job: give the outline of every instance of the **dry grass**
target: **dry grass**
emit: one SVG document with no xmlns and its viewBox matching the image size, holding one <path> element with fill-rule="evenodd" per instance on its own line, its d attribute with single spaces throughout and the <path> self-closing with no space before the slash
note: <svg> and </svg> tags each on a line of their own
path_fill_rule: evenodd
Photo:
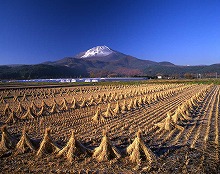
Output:
<svg viewBox="0 0 220 174">
<path fill-rule="evenodd" d="M 0 125 L 9 124 L 2 127 L 0 151 L 0 171 L 7 173 L 54 173 L 59 172 L 70 173 L 88 171 L 103 173 L 175 173 L 181 173 L 185 172 L 192 173 L 218 173 L 219 151 L 219 99 L 220 87 L 213 85 L 165 84 L 156 84 L 140 85 L 131 85 L 87 86 L 75 87 L 49 88 L 7 89 L 0 91 Z M 102 138 L 99 132 L 107 128 L 108 134 L 104 132 Z M 139 130 L 133 141 L 130 141 L 139 127 L 142 133 Z M 70 135 L 73 128 L 75 132 Z M 47 127 L 53 128 L 52 132 Z M 43 137 L 42 142 L 38 141 Z"/>
<path fill-rule="evenodd" d="M 22 133 L 22 135 L 16 146 L 15 150 L 16 150 L 15 154 L 19 154 L 24 153 L 28 151 L 30 151 L 35 152 L 37 149 L 37 147 L 33 140 L 28 136 L 26 127 L 24 127 Z"/>
<path fill-rule="evenodd" d="M 101 111 L 101 109 L 102 108 L 98 107 L 96 113 L 92 118 L 92 119 L 94 122 L 105 121 L 105 117 L 103 115 Z"/>
<path fill-rule="evenodd" d="M 1 127 L 2 136 L 1 137 L 0 148 L 0 152 L 3 153 L 9 150 L 14 148 L 16 144 L 16 139 L 11 136 L 7 129 L 6 125 L 5 125 Z"/>
<path fill-rule="evenodd" d="M 94 158 L 99 162 L 104 161 L 108 161 L 114 158 L 120 158 L 121 156 L 121 155 L 118 149 L 114 146 L 113 145 L 109 139 L 107 135 L 107 132 L 105 131 L 103 131 L 103 137 L 99 146 L 100 147 L 95 148 L 93 155 L 93 159 Z"/>
<path fill-rule="evenodd" d="M 91 154 L 91 150 L 82 145 L 78 140 L 76 140 L 74 131 L 72 131 L 71 136 L 69 140 L 65 146 L 64 145 L 63 149 L 58 152 L 57 157 L 65 156 L 70 163 L 72 164 L 74 159 L 78 157 L 78 156 L 82 154 L 87 155 Z"/>
<path fill-rule="evenodd" d="M 141 158 L 144 154 L 144 157 L 149 163 L 150 164 L 155 161 L 156 161 L 156 157 L 154 153 L 146 146 L 141 135 L 141 131 L 139 130 L 136 135 L 136 137 L 132 143 L 132 144 L 129 145 L 126 150 L 130 158 L 131 162 L 134 162 L 139 164 L 140 162 L 141 164 Z"/>
<path fill-rule="evenodd" d="M 46 154 L 57 153 L 60 149 L 58 147 L 53 141 L 50 135 L 51 128 L 50 130 L 50 128 L 46 128 L 44 136 L 42 142 L 41 141 L 40 146 L 36 154 L 37 157 L 40 157 Z"/>
</svg>

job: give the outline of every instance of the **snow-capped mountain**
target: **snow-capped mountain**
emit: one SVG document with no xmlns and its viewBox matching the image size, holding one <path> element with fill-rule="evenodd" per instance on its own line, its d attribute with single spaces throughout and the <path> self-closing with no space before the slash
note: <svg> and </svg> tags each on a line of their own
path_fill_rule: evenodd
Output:
<svg viewBox="0 0 220 174">
<path fill-rule="evenodd" d="M 162 62 L 156 62 L 149 60 L 143 60 L 120 52 L 116 50 L 111 49 L 106 46 L 97 46 L 73 56 L 69 57 L 65 57 L 56 61 L 50 61 L 44 62 L 40 64 L 34 65 L 8 66 L 4 66 L 0 67 L 0 79 L 8 79 L 39 78 L 64 78 L 87 77 L 107 77 L 124 76 L 128 77 L 137 76 L 155 76 L 158 74 L 163 74 L 173 76 L 178 74 L 181 78 L 187 73 L 198 73 L 198 69 L 200 73 L 209 74 L 213 72 L 220 74 L 220 64 L 216 64 L 208 66 L 178 66 L 166 61 Z"/>
<path fill-rule="evenodd" d="M 109 47 L 105 46 L 97 46 L 95 47 L 94 47 L 90 49 L 85 52 L 82 53 L 82 55 L 80 55 L 80 58 L 84 58 L 95 57 L 100 57 L 109 55 L 115 51 L 112 51 Z"/>
<path fill-rule="evenodd" d="M 90 49 L 80 53 L 74 56 L 74 58 L 82 59 L 85 60 L 94 61 L 111 62 L 117 60 L 118 60 L 123 57 L 124 57 L 128 56 L 124 54 L 114 50 L 106 46 L 97 46 Z"/>
</svg>

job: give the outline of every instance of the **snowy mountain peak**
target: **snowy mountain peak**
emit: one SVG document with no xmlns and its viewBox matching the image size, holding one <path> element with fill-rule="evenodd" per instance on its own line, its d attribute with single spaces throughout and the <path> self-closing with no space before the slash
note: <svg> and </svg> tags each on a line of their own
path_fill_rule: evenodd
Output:
<svg viewBox="0 0 220 174">
<path fill-rule="evenodd" d="M 96 56 L 106 56 L 114 52 L 109 48 L 106 46 L 97 46 L 95 47 L 94 47 L 86 51 L 81 57 L 82 58 L 86 58 Z"/>
</svg>

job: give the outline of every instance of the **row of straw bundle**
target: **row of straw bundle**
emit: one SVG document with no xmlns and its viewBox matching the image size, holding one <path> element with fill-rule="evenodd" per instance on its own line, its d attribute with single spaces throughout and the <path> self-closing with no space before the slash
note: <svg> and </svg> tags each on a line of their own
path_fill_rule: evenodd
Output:
<svg viewBox="0 0 220 174">
<path fill-rule="evenodd" d="M 20 154 L 28 152 L 36 152 L 36 157 L 39 158 L 48 154 L 54 154 L 56 158 L 65 157 L 71 164 L 76 157 L 82 154 L 86 156 L 91 156 L 97 160 L 98 162 L 111 160 L 115 158 L 117 159 L 121 158 L 124 151 L 120 151 L 113 145 L 108 136 L 106 131 L 103 131 L 103 137 L 99 146 L 92 150 L 84 146 L 81 142 L 77 140 L 73 130 L 69 140 L 66 144 L 62 149 L 53 141 L 50 135 L 51 129 L 46 127 L 45 131 L 44 136 L 40 144 L 35 140 L 31 139 L 28 135 L 26 127 L 23 128 L 22 134 L 19 141 L 12 137 L 7 130 L 5 125 L 1 128 L 2 134 L 0 145 L 0 152 L 3 153 L 9 150 L 14 149 L 14 155 Z M 150 164 L 154 161 L 156 161 L 156 157 L 152 151 L 145 144 L 141 135 L 140 129 L 137 133 L 136 137 L 132 143 L 125 149 L 126 154 L 128 155 L 130 160 L 135 163 L 140 163 L 143 158 Z"/>
</svg>

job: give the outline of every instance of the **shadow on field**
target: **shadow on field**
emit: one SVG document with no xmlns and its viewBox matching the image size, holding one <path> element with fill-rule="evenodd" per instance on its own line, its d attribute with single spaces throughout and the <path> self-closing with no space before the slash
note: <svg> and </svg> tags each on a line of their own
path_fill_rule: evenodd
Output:
<svg viewBox="0 0 220 174">
<path fill-rule="evenodd" d="M 154 147 L 150 149 L 159 157 L 164 155 L 167 154 L 171 153 L 177 150 L 182 148 L 183 147 L 187 147 L 185 146 L 162 146 L 158 147 Z"/>
</svg>

